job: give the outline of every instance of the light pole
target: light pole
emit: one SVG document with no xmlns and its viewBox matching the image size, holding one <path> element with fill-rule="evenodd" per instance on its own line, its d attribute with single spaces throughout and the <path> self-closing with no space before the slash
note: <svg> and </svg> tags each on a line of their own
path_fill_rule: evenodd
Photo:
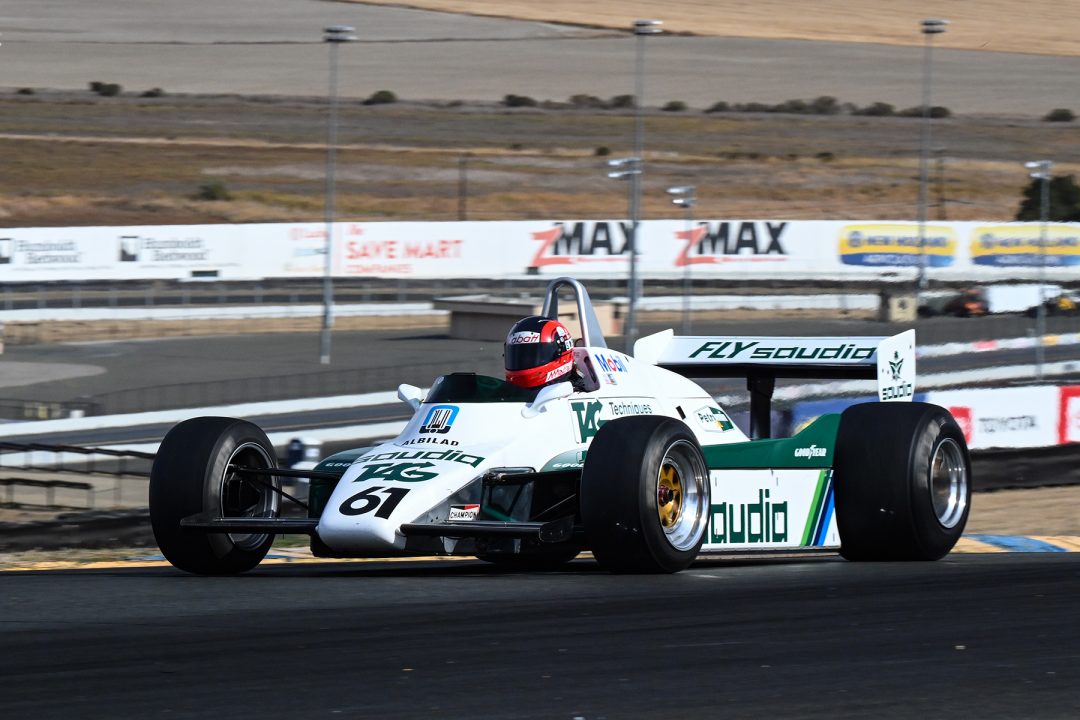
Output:
<svg viewBox="0 0 1080 720">
<path fill-rule="evenodd" d="M 662 22 L 657 20 L 640 19 L 635 20 L 632 27 L 636 40 L 636 57 L 635 70 L 636 86 L 635 97 L 634 155 L 637 160 L 637 170 L 629 176 L 630 182 L 630 218 L 631 222 L 628 306 L 626 325 L 624 333 L 628 353 L 630 352 L 637 333 L 637 304 L 640 293 L 640 283 L 637 271 L 637 261 L 640 218 L 641 188 L 641 177 L 644 167 L 644 64 L 645 36 L 661 33 Z"/>
<path fill-rule="evenodd" d="M 467 166 L 468 160 L 472 154 L 467 152 L 459 156 L 458 161 L 458 221 L 465 221 L 467 218 L 467 199 L 468 195 L 467 174 Z"/>
<path fill-rule="evenodd" d="M 350 26 L 337 25 L 325 27 L 323 40 L 330 46 L 329 63 L 329 82 L 328 95 L 329 111 L 327 137 L 325 204 L 325 268 L 323 288 L 323 320 L 320 338 L 320 363 L 330 364 L 333 295 L 332 274 L 335 180 L 335 158 L 337 139 L 337 47 L 342 43 L 355 41 L 354 28 Z"/>
<path fill-rule="evenodd" d="M 1043 376 L 1044 353 L 1043 338 L 1046 332 L 1046 301 L 1045 294 L 1046 250 L 1049 214 L 1049 185 L 1053 163 L 1049 160 L 1039 160 L 1025 163 L 1025 167 L 1034 171 L 1028 174 L 1031 178 L 1041 180 L 1041 205 L 1040 216 L 1041 220 L 1039 245 L 1040 249 L 1039 278 L 1039 302 L 1036 312 L 1035 346 L 1036 350 L 1036 379 L 1041 380 Z"/>
<path fill-rule="evenodd" d="M 696 186 L 688 185 L 667 188 L 667 193 L 674 196 L 671 203 L 686 209 L 686 238 L 689 244 L 693 241 L 693 232 L 694 208 L 696 204 Z M 690 256 L 687 252 L 687 261 L 684 266 L 683 291 L 682 334 L 689 335 L 691 323 L 690 314 Z"/>
<path fill-rule="evenodd" d="M 917 291 L 921 293 L 927 289 L 926 229 L 928 197 L 928 173 L 931 136 L 931 124 L 932 36 L 945 32 L 949 20 L 937 19 L 924 19 L 921 23 L 922 32 L 925 38 L 923 72 L 921 137 L 920 148 L 918 203 L 919 245 L 919 264 L 917 280 Z"/>
<path fill-rule="evenodd" d="M 632 225 L 630 239 L 630 278 L 628 296 L 628 309 L 627 318 L 623 333 L 626 344 L 625 349 L 628 354 L 632 351 L 633 337 L 630 331 L 631 320 L 634 316 L 636 301 L 634 294 L 636 278 L 635 253 L 634 239 L 636 235 L 636 204 L 634 186 L 634 179 L 639 177 L 641 172 L 641 157 L 626 157 L 607 160 L 608 167 L 615 168 L 607 173 L 608 177 L 612 179 L 629 181 L 627 194 L 628 212 Z"/>
</svg>

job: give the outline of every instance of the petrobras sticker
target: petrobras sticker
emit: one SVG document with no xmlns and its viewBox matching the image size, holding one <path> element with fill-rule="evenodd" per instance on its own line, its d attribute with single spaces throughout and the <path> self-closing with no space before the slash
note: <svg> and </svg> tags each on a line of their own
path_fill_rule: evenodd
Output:
<svg viewBox="0 0 1080 720">
<path fill-rule="evenodd" d="M 1080 232 L 1075 226 L 1051 224 L 1047 226 L 1045 244 L 1039 224 L 1014 225 L 993 225 L 976 227 L 972 235 L 970 248 L 973 264 L 981 266 L 1010 267 L 1034 266 L 1061 267 L 1080 265 Z"/>
<path fill-rule="evenodd" d="M 897 266 L 918 267 L 925 260 L 928 266 L 936 268 L 949 267 L 954 265 L 957 245 L 956 234 L 951 227 L 940 225 L 926 225 L 922 234 L 916 223 L 874 223 L 845 225 L 840 232 L 838 251 L 841 262 L 846 265 L 869 266 Z"/>
<path fill-rule="evenodd" d="M 450 507 L 448 518 L 449 521 L 472 521 L 476 519 L 479 513 L 480 504 L 469 504 L 467 505 L 455 505 Z"/>
<path fill-rule="evenodd" d="M 511 345 L 524 344 L 536 344 L 540 342 L 540 332 L 522 331 L 520 332 L 512 333 L 507 340 L 507 344 Z"/>
<path fill-rule="evenodd" d="M 733 423 L 723 410 L 717 407 L 711 406 L 704 406 L 695 411 L 695 417 L 704 430 L 711 432 L 726 432 L 731 430 L 735 427 Z"/>
</svg>

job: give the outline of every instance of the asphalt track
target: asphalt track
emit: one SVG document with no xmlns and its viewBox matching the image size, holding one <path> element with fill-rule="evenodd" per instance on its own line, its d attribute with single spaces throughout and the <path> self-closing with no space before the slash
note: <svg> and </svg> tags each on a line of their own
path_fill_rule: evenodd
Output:
<svg viewBox="0 0 1080 720">
<path fill-rule="evenodd" d="M 7 718 L 317 718 L 638 718 L 885 717 L 1074 718 L 1080 715 L 1080 625 L 1075 618 L 1075 599 L 1080 590 L 1080 554 L 953 555 L 937 563 L 857 564 L 829 558 L 708 561 L 674 576 L 610 576 L 587 560 L 576 560 L 565 572 L 541 574 L 502 573 L 476 561 L 265 566 L 242 578 L 201 578 L 163 569 L 20 573 L 0 576 L 0 716 Z"/>
<path fill-rule="evenodd" d="M 89 3 L 66 0 L 6 0 L 0 15 L 0 87 L 84 89 L 91 80 L 117 83 L 134 92 L 160 86 L 170 93 L 227 93 L 322 96 L 327 82 L 327 51 L 320 39 L 322 26 L 342 23 L 356 26 L 360 41 L 340 52 L 340 95 L 359 99 L 386 88 L 407 99 L 495 101 L 510 93 L 560 101 L 580 92 L 605 97 L 634 92 L 632 35 L 548 24 L 309 0 L 186 0 L 181 3 L 99 0 Z M 702 109 L 718 101 L 772 103 L 827 94 L 862 105 L 882 100 L 903 108 L 921 103 L 922 49 L 881 45 L 711 37 L 665 36 L 649 39 L 645 100 L 652 107 L 674 99 Z M 1075 94 L 1080 58 L 939 49 L 934 54 L 934 101 L 957 112 L 1041 116 L 1054 107 L 1067 107 Z"/>
</svg>

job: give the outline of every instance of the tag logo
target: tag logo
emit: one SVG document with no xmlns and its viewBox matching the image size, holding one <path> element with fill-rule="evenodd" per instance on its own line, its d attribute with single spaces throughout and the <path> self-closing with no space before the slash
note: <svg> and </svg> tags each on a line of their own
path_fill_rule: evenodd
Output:
<svg viewBox="0 0 1080 720">
<path fill-rule="evenodd" d="M 580 442 L 587 442 L 596 435 L 600 427 L 604 422 L 599 419 L 599 415 L 604 405 L 599 401 L 595 400 L 590 402 L 574 402 L 570 404 L 576 416 Z"/>
</svg>

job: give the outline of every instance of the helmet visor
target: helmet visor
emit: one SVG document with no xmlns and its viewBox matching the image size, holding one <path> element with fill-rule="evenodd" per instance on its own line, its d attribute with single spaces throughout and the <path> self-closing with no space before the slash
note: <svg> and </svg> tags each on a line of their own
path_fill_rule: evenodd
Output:
<svg viewBox="0 0 1080 720">
<path fill-rule="evenodd" d="M 536 368 L 555 360 L 559 355 L 557 345 L 553 343 L 529 343 L 527 344 L 508 344 L 505 349 L 505 366 L 507 370 L 514 371 Z"/>
</svg>

